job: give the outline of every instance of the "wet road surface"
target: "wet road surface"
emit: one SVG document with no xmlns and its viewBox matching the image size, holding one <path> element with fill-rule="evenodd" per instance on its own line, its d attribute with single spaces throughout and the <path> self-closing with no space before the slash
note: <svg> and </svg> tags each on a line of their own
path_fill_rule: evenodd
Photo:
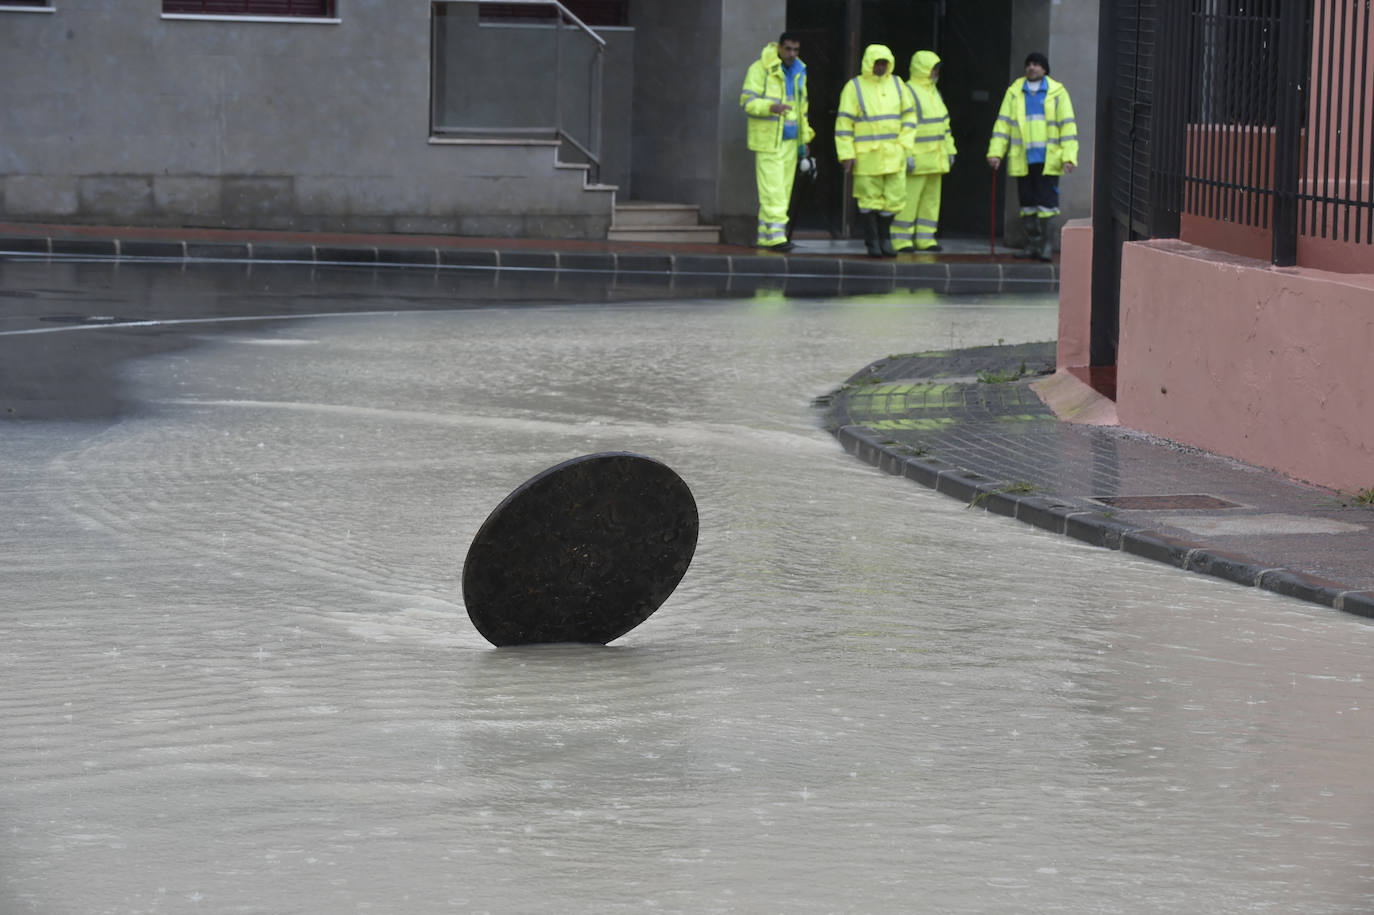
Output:
<svg viewBox="0 0 1374 915">
<path fill-rule="evenodd" d="M 0 836 L 0 910 L 19 912 L 203 912 L 742 911 L 1354 912 L 1374 906 L 1374 792 L 1369 785 L 1372 629 L 1360 620 L 1026 529 L 855 462 L 823 429 L 810 401 L 882 353 L 1044 339 L 1054 332 L 1054 299 L 903 294 L 841 299 L 524 296 L 497 301 L 420 279 L 298 273 L 133 270 L 106 277 L 15 276 L 6 265 L 4 291 L 33 293 L 29 314 L 7 310 L 4 345 L 47 346 L 87 374 L 40 407 L 42 384 L 7 405 L 46 416 L 0 424 L 5 605 L 0 615 L 0 745 L 6 829 Z M 462 554 L 483 517 L 516 483 L 571 455 L 618 448 L 653 455 L 678 470 L 698 498 L 702 534 L 689 575 L 651 620 L 608 648 L 493 649 L 471 629 L 458 596 Z M 91 326 L 77 317 L 137 317 L 140 327 Z"/>
</svg>

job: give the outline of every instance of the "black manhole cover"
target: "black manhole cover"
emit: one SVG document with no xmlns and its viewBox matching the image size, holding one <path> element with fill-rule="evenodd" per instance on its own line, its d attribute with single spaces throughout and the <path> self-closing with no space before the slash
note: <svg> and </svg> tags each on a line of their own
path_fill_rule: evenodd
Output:
<svg viewBox="0 0 1374 915">
<path fill-rule="evenodd" d="M 685 574 L 696 547 L 699 523 L 695 501 L 685 482 L 671 469 L 657 460 L 626 452 L 581 456 L 545 470 L 520 486 L 496 507 L 476 534 L 465 559 L 462 582 L 464 602 L 475 628 L 496 646 L 544 643 L 608 643 L 643 622 L 667 599 Z"/>
<path fill-rule="evenodd" d="M 1093 500 L 1123 510 L 1218 510 L 1240 508 L 1244 506 L 1214 496 L 1203 494 L 1165 494 L 1154 495 L 1093 496 Z"/>
</svg>

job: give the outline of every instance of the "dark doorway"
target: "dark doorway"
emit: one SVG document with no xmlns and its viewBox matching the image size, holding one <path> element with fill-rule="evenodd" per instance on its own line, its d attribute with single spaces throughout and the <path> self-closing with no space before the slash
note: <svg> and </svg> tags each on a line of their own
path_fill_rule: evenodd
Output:
<svg viewBox="0 0 1374 915">
<path fill-rule="evenodd" d="M 864 48 L 871 43 L 883 43 L 893 51 L 898 74 L 907 78 L 910 59 L 917 50 L 932 49 L 942 58 L 941 92 L 949 111 L 959 156 L 943 187 L 941 234 L 988 238 L 992 177 L 983 157 L 1003 92 L 1015 74 L 1009 73 L 1011 0 L 788 0 L 787 28 L 802 34 L 802 56 L 807 65 L 811 96 L 810 121 L 817 134 L 811 150 L 819 163 L 820 176 L 815 183 L 797 182 L 792 211 L 794 227 L 801 232 L 823 232 L 839 238 L 852 235 L 854 205 L 835 154 L 833 130 L 839 97 L 844 83 L 858 73 Z M 1006 199 L 998 176 L 997 200 Z"/>
</svg>

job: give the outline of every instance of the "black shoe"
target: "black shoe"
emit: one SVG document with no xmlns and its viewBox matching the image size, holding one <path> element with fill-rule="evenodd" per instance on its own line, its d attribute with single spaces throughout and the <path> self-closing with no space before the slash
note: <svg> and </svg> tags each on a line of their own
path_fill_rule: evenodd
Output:
<svg viewBox="0 0 1374 915">
<path fill-rule="evenodd" d="M 879 241 L 878 214 L 872 211 L 859 214 L 864 234 L 864 242 L 868 256 L 877 258 L 883 256 Z"/>
<path fill-rule="evenodd" d="M 790 241 L 785 241 L 781 243 L 773 245 L 757 245 L 761 250 L 777 252 L 788 252 L 795 249 L 796 245 Z"/>
<path fill-rule="evenodd" d="M 895 216 L 878 214 L 877 218 L 878 238 L 881 257 L 895 257 L 897 253 L 892 243 L 890 232 L 891 226 Z"/>
<path fill-rule="evenodd" d="M 938 243 L 928 247 L 916 249 L 917 253 L 935 253 L 940 252 L 944 249 Z"/>
</svg>

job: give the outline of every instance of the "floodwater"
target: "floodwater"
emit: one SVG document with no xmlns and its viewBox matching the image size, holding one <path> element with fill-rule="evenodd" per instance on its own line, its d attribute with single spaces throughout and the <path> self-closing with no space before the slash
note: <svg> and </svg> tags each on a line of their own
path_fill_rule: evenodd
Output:
<svg viewBox="0 0 1374 915">
<path fill-rule="evenodd" d="M 915 350 L 1048 339 L 1056 332 L 1053 297 L 910 294 L 803 301 L 770 294 L 724 299 L 405 306 L 375 287 L 375 313 L 182 328 L 195 339 L 119 365 L 120 414 L 0 424 L 3 571 L 0 610 L 0 913 L 862 912 L 1347 913 L 1374 911 L 1374 628 L 1352 616 L 1078 544 L 965 506 L 845 456 L 808 404 L 876 357 Z M 702 529 L 692 568 L 659 613 L 611 646 L 493 649 L 472 629 L 461 601 L 464 550 L 489 511 L 524 479 L 565 458 L 608 449 L 643 452 L 670 464 L 695 491 Z M 98 343 L 169 330 L 66 326 L 45 335 Z"/>
</svg>

